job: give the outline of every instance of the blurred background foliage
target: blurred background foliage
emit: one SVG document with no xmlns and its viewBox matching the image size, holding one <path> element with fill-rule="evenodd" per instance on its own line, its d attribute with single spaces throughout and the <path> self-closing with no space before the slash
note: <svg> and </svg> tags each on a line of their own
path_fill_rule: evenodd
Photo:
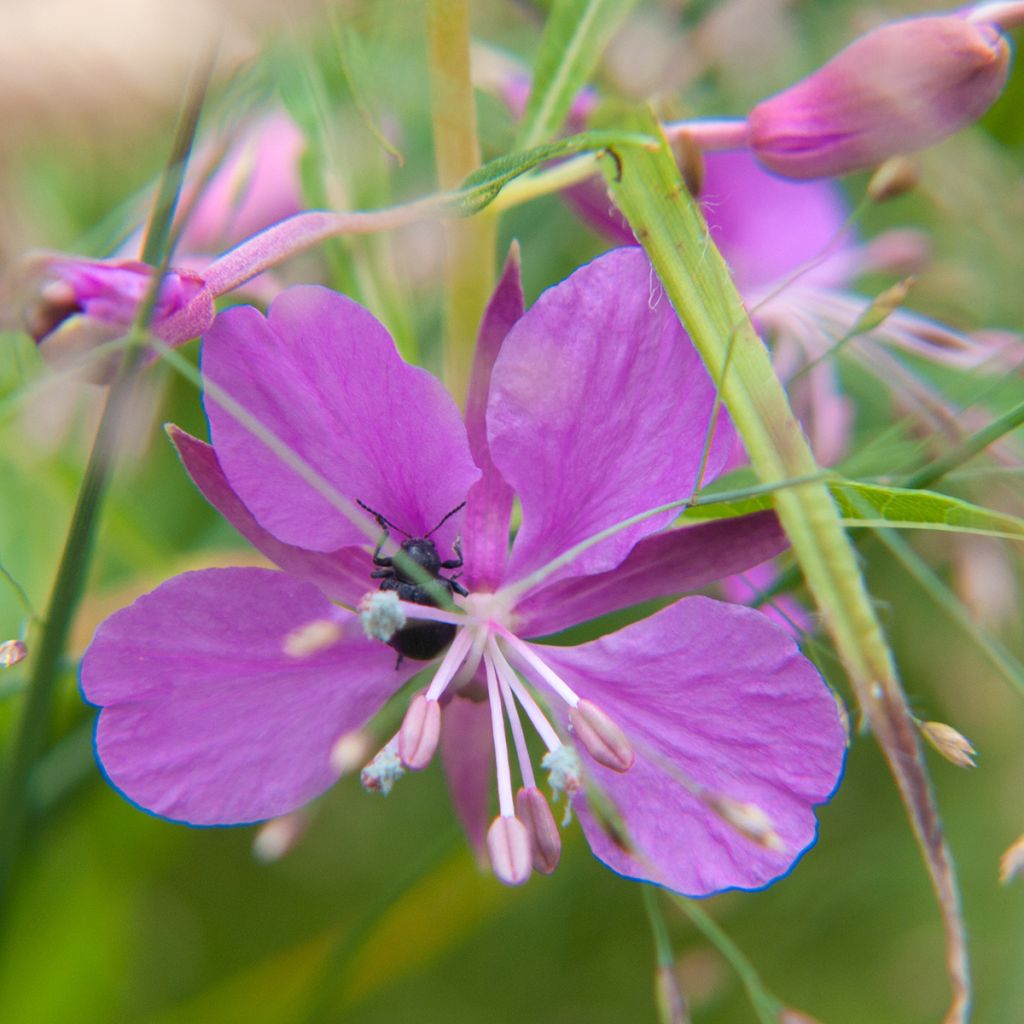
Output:
<svg viewBox="0 0 1024 1024">
<path fill-rule="evenodd" d="M 53 745 L 32 779 L 34 826 L 6 921 L 0 972 L 0 1020 L 23 1024 L 371 1022 L 604 1022 L 654 1019 L 654 952 L 640 891 L 594 861 L 573 826 L 560 870 L 510 891 L 479 870 L 454 821 L 437 764 L 381 800 L 347 777 L 318 803 L 307 832 L 286 857 L 266 864 L 253 857 L 254 829 L 187 829 L 142 815 L 106 786 L 91 756 L 92 719 L 76 689 L 77 659 L 102 617 L 182 568 L 251 563 L 257 559 L 192 489 L 159 428 L 167 420 L 203 435 L 205 422 L 193 386 L 161 366 L 150 371 L 103 520 L 96 557 L 68 657 Z M 308 204 L 367 209 L 417 197 L 435 189 L 422 9 L 397 0 L 295 5 L 282 17 L 277 4 L 106 0 L 85 5 L 49 0 L 0 12 L 0 258 L 6 266 L 31 246 L 101 256 L 140 222 L 140 196 L 162 167 L 192 56 L 224 18 L 220 68 L 204 118 L 204 132 L 231 126 L 247 109 L 283 104 L 308 136 L 301 174 Z M 705 904 L 783 1002 L 830 1024 L 938 1021 L 947 1000 L 940 929 L 932 894 L 891 780 L 871 738 L 855 733 L 844 785 L 820 814 L 820 840 L 788 878 L 763 893 L 718 896 Z M 864 545 L 865 566 L 916 714 L 956 724 L 979 749 L 979 768 L 969 773 L 929 757 L 960 877 L 975 969 L 977 1022 L 1011 1024 L 1024 1006 L 1024 884 L 998 885 L 998 856 L 1023 829 L 1024 704 L 979 652 L 979 625 L 961 629 L 879 544 Z M 612 42 L 596 77 L 603 93 L 638 100 L 655 95 L 685 114 L 735 115 L 818 64 L 866 27 L 926 5 L 733 0 L 686 3 L 640 3 Z M 1018 66 L 1002 99 L 980 125 L 925 154 L 920 189 L 868 212 L 858 228 L 866 236 L 907 224 L 929 232 L 935 256 L 912 292 L 912 307 L 963 329 L 1022 324 L 1024 71 Z M 37 611 L 45 605 L 99 409 L 99 389 L 49 374 L 26 336 L 13 328 L 0 339 L 0 559 Z M 282 280 L 328 282 L 372 306 L 409 355 L 437 369 L 441 256 L 437 227 L 422 224 L 392 236 L 333 242 L 281 269 Z M 500 244 L 521 243 L 528 301 L 606 246 L 553 196 L 514 210 L 501 221 Z M 755 1020 L 735 974 L 679 909 L 664 902 L 678 974 L 698 1023 Z M 473 6 L 475 38 L 530 65 L 543 23 L 544 4 L 494 1 Z M 858 403 L 857 441 L 886 440 L 871 451 L 871 465 L 903 465 L 912 437 L 891 433 L 892 407 L 875 382 L 844 365 L 844 383 Z M 498 156 L 511 145 L 515 124 L 499 99 L 480 94 L 484 156 Z M 946 587 L 953 584 L 949 533 L 909 538 Z M 0 742 L 11 734 L 25 665 L 0 673 Z M 971 401 L 983 386 L 963 373 L 926 370 L 953 402 Z M 0 639 L 16 636 L 26 614 L 12 588 L 0 584 Z M 1019 605 L 987 629 L 1024 657 Z M 992 412 L 1021 399 L 1019 374 L 986 398 Z M 1020 548 L 988 542 L 1018 578 Z M 843 184 L 859 200 L 865 180 L 856 176 Z M 890 282 L 868 279 L 866 295 Z"/>
</svg>

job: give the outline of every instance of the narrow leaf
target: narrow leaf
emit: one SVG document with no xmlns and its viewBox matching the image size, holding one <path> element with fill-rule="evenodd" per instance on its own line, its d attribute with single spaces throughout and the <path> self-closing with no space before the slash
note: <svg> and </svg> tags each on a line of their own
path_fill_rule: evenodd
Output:
<svg viewBox="0 0 1024 1024">
<path fill-rule="evenodd" d="M 542 37 L 533 72 L 532 87 L 517 137 L 517 148 L 526 149 L 548 140 L 562 130 L 574 99 L 586 83 L 616 28 L 637 0 L 555 0 Z"/>
</svg>

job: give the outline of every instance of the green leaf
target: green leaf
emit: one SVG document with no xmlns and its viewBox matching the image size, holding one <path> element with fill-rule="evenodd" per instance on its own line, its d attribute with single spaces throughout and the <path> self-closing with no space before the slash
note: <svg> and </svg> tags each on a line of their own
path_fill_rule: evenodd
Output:
<svg viewBox="0 0 1024 1024">
<path fill-rule="evenodd" d="M 908 529 L 924 529 L 978 534 L 1013 539 L 1024 539 L 1024 519 L 985 508 L 952 496 L 929 491 L 882 486 L 841 479 L 832 479 L 827 484 L 846 526 Z M 715 501 L 713 495 L 708 495 L 708 502 L 687 511 L 685 519 L 712 519 L 744 515 L 772 507 L 773 499 L 771 493 L 732 500 Z"/>
<path fill-rule="evenodd" d="M 533 148 L 562 130 L 574 98 L 585 85 L 612 35 L 622 20 L 635 4 L 636 0 L 556 0 L 546 23 L 533 71 L 532 87 L 517 137 L 517 149 Z"/>
<path fill-rule="evenodd" d="M 627 147 L 650 147 L 658 145 L 652 137 L 641 133 L 614 131 L 593 131 L 582 133 L 491 160 L 466 177 L 452 196 L 458 212 L 464 216 L 479 212 L 495 199 L 505 185 L 517 177 L 546 162 L 588 152 L 609 152 L 614 154 L 616 149 Z"/>
</svg>

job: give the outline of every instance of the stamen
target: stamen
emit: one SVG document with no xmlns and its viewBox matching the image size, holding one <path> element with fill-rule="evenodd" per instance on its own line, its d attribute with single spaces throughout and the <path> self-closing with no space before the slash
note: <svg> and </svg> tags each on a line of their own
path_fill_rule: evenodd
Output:
<svg viewBox="0 0 1024 1024">
<path fill-rule="evenodd" d="M 578 753 L 570 746 L 563 744 L 545 755 L 541 761 L 542 767 L 549 772 L 548 783 L 556 800 L 563 793 L 569 799 L 582 787 L 581 765 Z"/>
<path fill-rule="evenodd" d="M 631 743 L 621 728 L 604 712 L 590 701 L 583 699 L 568 713 L 572 729 L 584 747 L 599 764 L 619 772 L 626 772 L 633 766 L 635 756 Z"/>
<path fill-rule="evenodd" d="M 531 844 L 532 861 L 534 869 L 545 874 L 552 873 L 560 861 L 561 845 L 560 836 L 549 805 L 543 794 L 534 786 L 521 788 L 516 795 L 516 807 L 518 816 L 527 829 Z"/>
<path fill-rule="evenodd" d="M 436 750 L 440 738 L 441 718 L 440 707 L 436 700 L 430 700 L 421 692 L 415 696 L 408 706 L 398 734 L 398 749 L 402 762 L 412 770 L 421 770 L 429 764 Z"/>
<path fill-rule="evenodd" d="M 363 770 L 361 774 L 361 783 L 364 789 L 371 792 L 379 792 L 384 796 L 388 795 L 396 782 L 405 774 L 405 768 L 397 752 L 397 736 L 381 749 Z"/>
<path fill-rule="evenodd" d="M 562 741 L 530 693 L 517 678 L 514 670 L 505 658 L 492 636 L 488 642 L 488 654 L 493 661 L 496 672 L 501 679 L 512 691 L 527 714 L 532 724 L 550 752 L 555 751 L 562 745 Z"/>
<path fill-rule="evenodd" d="M 509 818 L 515 816 L 507 742 L 502 712 L 502 704 L 499 692 L 499 686 L 495 669 L 492 660 L 488 658 L 484 661 L 487 678 L 487 683 L 495 757 L 499 808 L 502 817 Z"/>
<path fill-rule="evenodd" d="M 440 608 L 397 600 L 397 606 L 403 611 L 407 618 L 411 618 L 434 621 L 462 626 L 473 624 L 478 621 L 473 616 Z"/>
<path fill-rule="evenodd" d="M 366 636 L 371 639 L 376 639 L 387 643 L 397 631 L 404 627 L 407 617 L 396 594 L 392 591 L 378 591 L 365 594 L 359 604 L 359 615 Z"/>
<path fill-rule="evenodd" d="M 498 879 L 508 885 L 520 885 L 529 879 L 532 865 L 532 856 L 530 836 L 524 824 L 514 816 L 499 815 L 493 822 L 487 834 L 487 846 L 493 870 Z"/>
<path fill-rule="evenodd" d="M 579 698 L 567 683 L 563 680 L 525 643 L 509 631 L 495 624 L 495 629 L 500 633 L 502 638 L 516 653 L 522 660 L 529 664 L 570 707 L 575 707 L 579 702 Z"/>
<path fill-rule="evenodd" d="M 499 675 L 498 683 L 508 719 L 511 727 L 523 784 L 528 789 L 535 788 L 535 781 L 531 762 L 519 714 L 509 685 Z"/>
<path fill-rule="evenodd" d="M 450 647 L 442 660 L 432 681 L 425 694 L 428 700 L 437 701 L 443 693 L 454 676 L 458 668 L 465 658 L 472 644 L 472 637 L 469 630 L 463 629 L 458 631 Z"/>
</svg>

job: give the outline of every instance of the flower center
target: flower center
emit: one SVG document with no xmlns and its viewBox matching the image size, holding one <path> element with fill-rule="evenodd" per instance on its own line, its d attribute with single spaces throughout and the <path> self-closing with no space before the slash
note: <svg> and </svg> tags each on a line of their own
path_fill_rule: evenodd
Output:
<svg viewBox="0 0 1024 1024">
<path fill-rule="evenodd" d="M 368 634 L 386 642 L 411 618 L 456 624 L 457 630 L 428 687 L 411 700 L 398 733 L 362 772 L 364 787 L 386 792 L 403 769 L 421 770 L 431 762 L 441 736 L 441 698 L 477 680 L 486 685 L 495 758 L 499 812 L 488 833 L 488 848 L 495 874 L 507 884 L 522 884 L 534 869 L 548 874 L 557 865 L 561 842 L 548 803 L 538 787 L 522 721 L 523 713 L 547 749 L 541 760 L 555 798 L 565 794 L 567 802 L 582 784 L 580 761 L 571 743 L 564 741 L 532 692 L 534 687 L 563 702 L 572 736 L 598 763 L 618 771 L 627 771 L 633 764 L 633 749 L 623 731 L 596 705 L 580 697 L 531 645 L 524 642 L 509 629 L 513 619 L 510 597 L 499 593 L 474 593 L 459 601 L 462 613 L 402 601 L 393 593 L 376 592 L 366 597 L 360 611 Z M 513 788 L 509 733 L 522 782 L 517 793 Z"/>
</svg>

